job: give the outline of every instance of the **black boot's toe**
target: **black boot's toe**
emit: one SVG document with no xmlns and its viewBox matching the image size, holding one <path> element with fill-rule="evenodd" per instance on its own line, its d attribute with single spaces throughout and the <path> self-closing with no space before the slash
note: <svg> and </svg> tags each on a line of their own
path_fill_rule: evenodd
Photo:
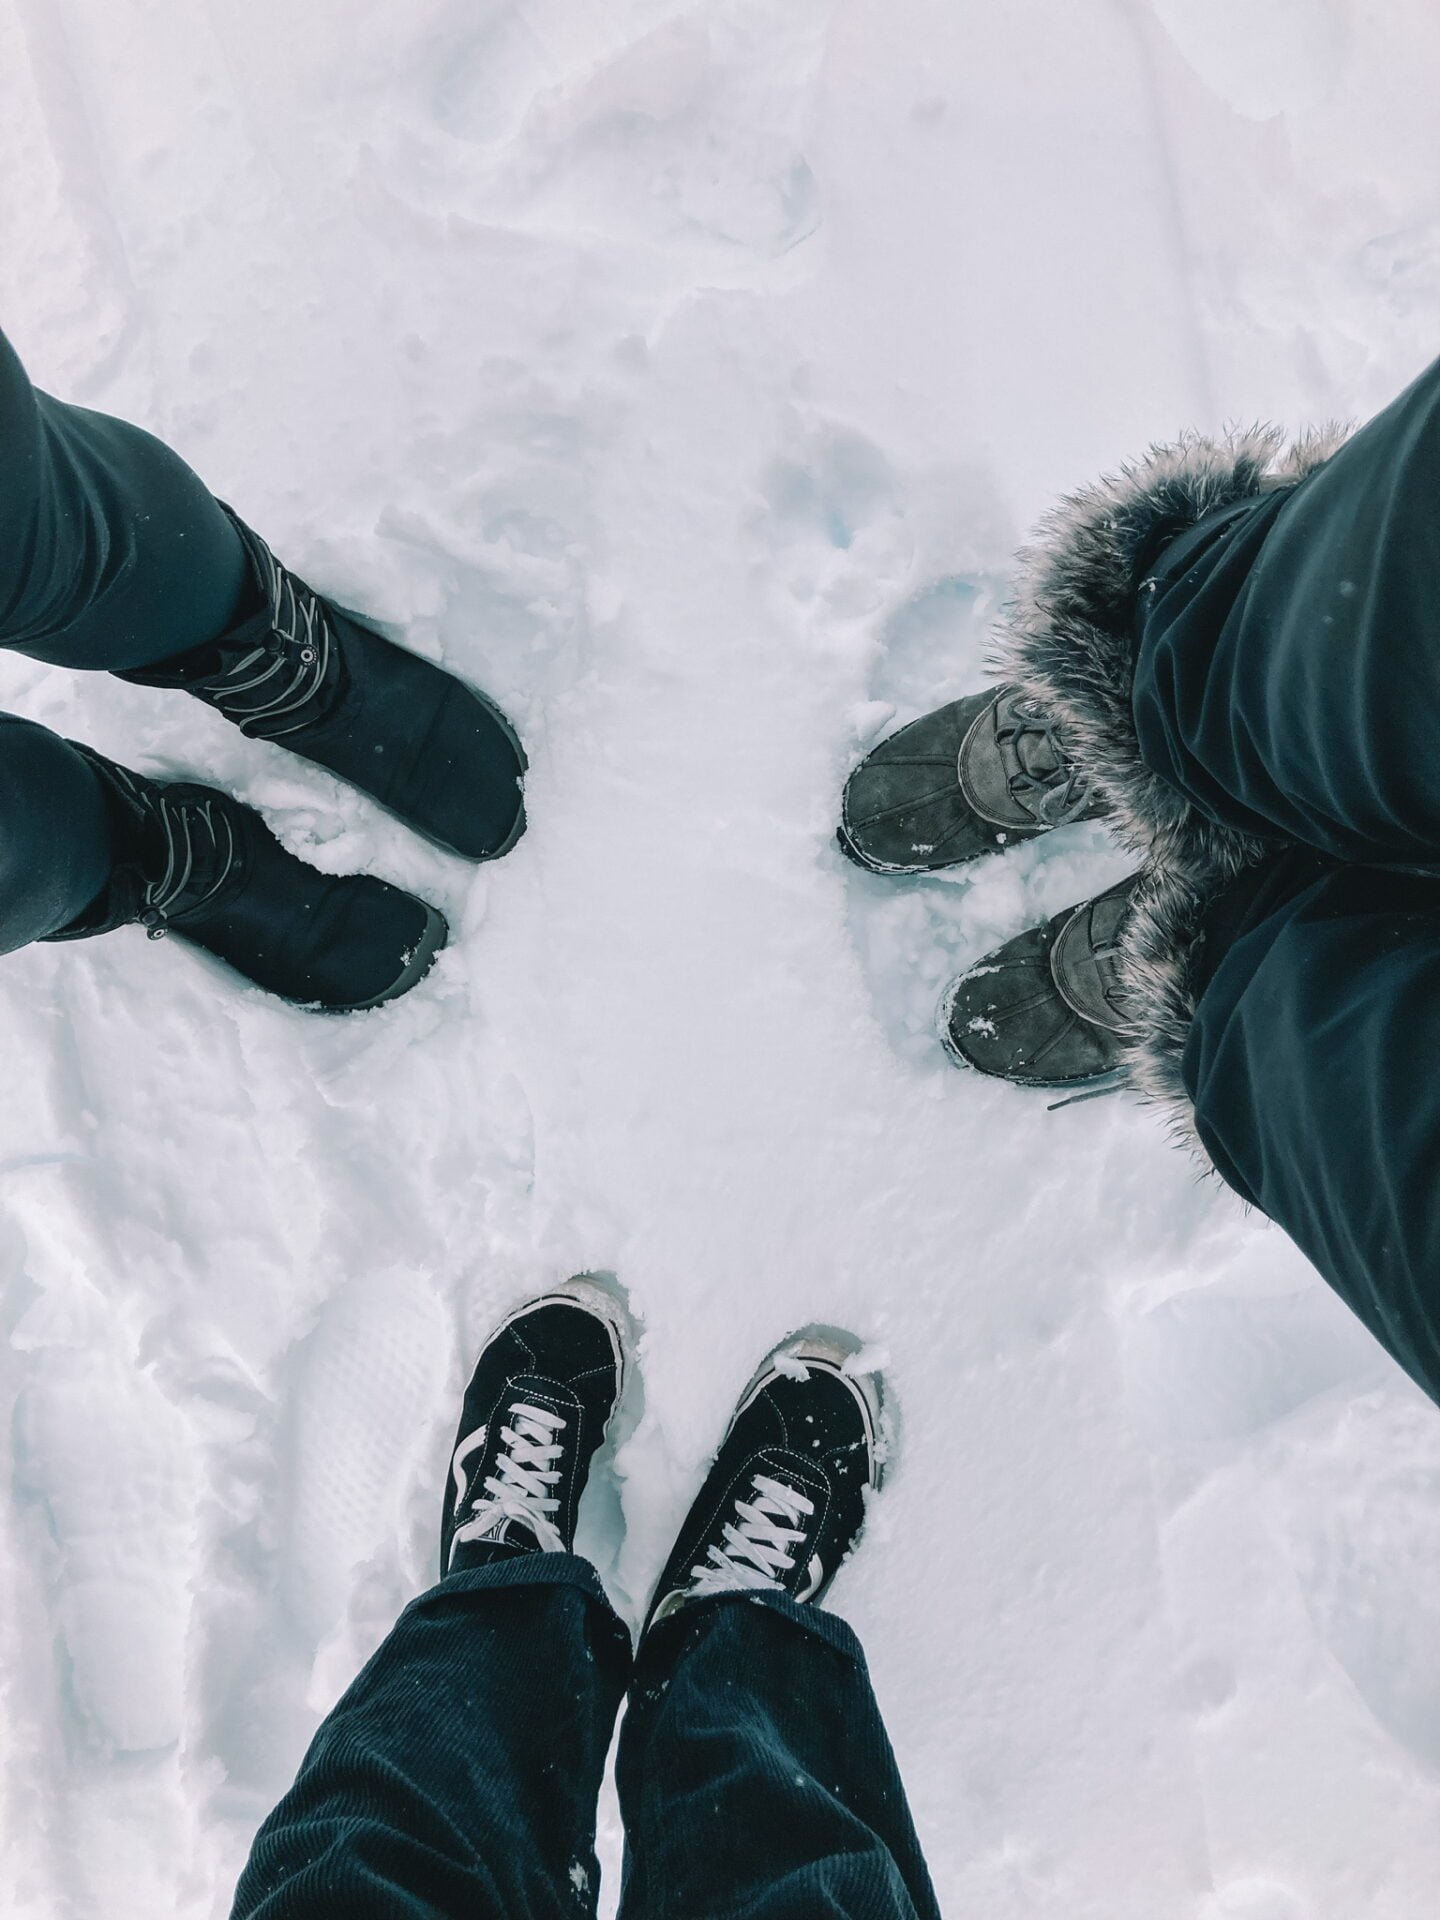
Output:
<svg viewBox="0 0 1440 1920">
<path fill-rule="evenodd" d="M 406 992 L 427 973 L 448 936 L 440 910 L 375 876 L 321 873 L 283 847 L 256 811 L 217 789 L 193 783 L 153 781 L 80 747 L 100 780 L 111 822 L 116 861 L 105 891 L 85 915 L 53 938 L 83 938 L 138 921 L 155 937 L 172 934 L 202 948 L 260 987 L 291 1002 L 325 1011 L 350 1012 L 375 1007 Z"/>
<path fill-rule="evenodd" d="M 515 846 L 525 827 L 522 783 L 527 764 L 515 733 L 497 707 L 483 695 L 435 665 L 330 608 L 329 616 L 343 656 L 347 686 L 331 712 L 294 741 L 297 750 L 365 791 L 433 841 L 473 861 L 498 858 Z"/>
<path fill-rule="evenodd" d="M 393 885 L 368 875 L 325 875 L 294 859 L 257 820 L 251 830 L 249 880 L 223 906 L 188 923 L 178 920 L 173 930 L 223 959 L 261 987 L 296 1004 L 335 1014 L 368 1010 L 403 995 L 426 975 L 447 940 L 447 923 L 439 910 Z"/>
</svg>

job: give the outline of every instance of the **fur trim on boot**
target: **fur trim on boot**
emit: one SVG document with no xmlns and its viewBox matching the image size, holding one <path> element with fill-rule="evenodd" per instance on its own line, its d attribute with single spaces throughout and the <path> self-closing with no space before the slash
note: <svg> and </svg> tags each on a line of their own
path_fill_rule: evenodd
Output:
<svg viewBox="0 0 1440 1920">
<path fill-rule="evenodd" d="M 1153 449 L 1140 461 L 1063 500 L 1041 524 L 1034 543 L 1020 554 L 1016 590 L 997 637 L 994 665 L 1001 679 L 1017 684 L 1046 717 L 1058 722 L 1067 748 L 1107 803 L 1116 835 L 1141 852 L 1157 844 L 1182 858 L 1248 864 L 1262 843 L 1206 820 L 1181 793 L 1147 768 L 1140 759 L 1132 714 L 1132 619 L 1141 573 L 1165 543 L 1209 512 L 1271 489 L 1295 484 L 1338 449 L 1350 429 L 1315 430 L 1282 453 L 1283 434 L 1276 428 L 1255 428 L 1215 442 L 1192 435 Z"/>
<path fill-rule="evenodd" d="M 1179 1069 L 1195 1011 L 1197 942 L 1208 905 L 1236 875 L 1273 851 L 1273 843 L 1216 824 L 1140 759 L 1132 712 L 1133 609 L 1143 575 L 1164 544 L 1213 510 L 1298 482 L 1338 450 L 1351 429 L 1333 426 L 1313 431 L 1286 448 L 1280 429 L 1258 427 L 1214 441 L 1189 434 L 1065 499 L 1043 521 L 1032 544 L 1020 554 L 1016 587 L 996 640 L 994 669 L 1058 726 L 1067 750 L 1104 800 L 1116 836 L 1145 857 L 1145 869 L 1120 940 L 1118 969 L 1126 1016 L 1124 1072 L 1135 1092 L 1164 1111 L 1174 1136 L 1209 1166 Z"/>
</svg>

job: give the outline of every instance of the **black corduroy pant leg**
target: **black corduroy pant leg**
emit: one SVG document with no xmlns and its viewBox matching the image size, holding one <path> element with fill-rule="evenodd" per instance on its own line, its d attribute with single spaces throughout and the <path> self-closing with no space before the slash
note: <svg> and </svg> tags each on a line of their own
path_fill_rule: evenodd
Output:
<svg viewBox="0 0 1440 1920">
<path fill-rule="evenodd" d="M 631 1684 L 617 1770 L 627 1837 L 624 1920 L 820 1920 L 937 1920 L 937 1908 L 857 1639 L 836 1617 L 777 1597 L 724 1596 L 685 1610 L 647 1636 L 631 1683 L 631 1645 L 590 1567 L 576 1556 L 535 1554 L 452 1575 L 414 1603 L 317 1733 L 293 1787 L 261 1827 L 237 1890 L 231 1920 L 535 1920 L 593 1914 L 599 1882 L 593 1846 L 596 1804 L 615 1714 Z"/>
<path fill-rule="evenodd" d="M 320 1728 L 292 1788 L 260 1829 L 237 1889 L 232 1920 L 570 1920 L 594 1912 L 599 1877 L 594 1852 L 596 1805 L 613 1724 L 630 1675 L 631 1644 L 588 1564 L 571 1555 L 535 1554 L 452 1574 L 414 1603 Z"/>
<path fill-rule="evenodd" d="M 694 1603 L 653 1629 L 641 1648 L 620 1743 L 616 1777 L 628 1842 L 621 1920 L 938 1920 L 938 1910 L 893 1754 L 854 1632 L 836 1616 L 778 1595 L 726 1595 Z"/>
</svg>

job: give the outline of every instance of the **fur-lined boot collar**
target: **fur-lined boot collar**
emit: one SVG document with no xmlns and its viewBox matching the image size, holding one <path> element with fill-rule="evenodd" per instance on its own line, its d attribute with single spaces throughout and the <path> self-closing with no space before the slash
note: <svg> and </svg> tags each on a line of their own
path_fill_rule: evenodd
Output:
<svg viewBox="0 0 1440 1920">
<path fill-rule="evenodd" d="M 1174 1134 L 1208 1164 L 1179 1068 L 1196 1006 L 1195 961 L 1204 912 L 1221 888 L 1274 845 L 1215 823 L 1141 761 L 1132 710 L 1134 604 L 1144 570 L 1165 542 L 1214 510 L 1299 481 L 1336 450 L 1349 429 L 1320 429 L 1287 448 L 1278 428 L 1257 428 L 1214 441 L 1189 435 L 1062 501 L 1042 523 L 1032 544 L 1020 554 L 1017 584 L 997 638 L 994 666 L 1048 718 L 1058 723 L 1066 747 L 1108 805 L 1110 827 L 1147 862 L 1120 945 L 1120 986 L 1128 1015 L 1127 1078 L 1139 1094 L 1164 1109 Z"/>
<path fill-rule="evenodd" d="M 1047 718 L 1058 722 L 1066 746 L 1107 803 L 1116 835 L 1141 852 L 1159 843 L 1202 860 L 1252 857 L 1258 843 L 1204 819 L 1183 794 L 1148 769 L 1140 759 L 1132 713 L 1133 617 L 1140 572 L 1164 542 L 1216 509 L 1299 480 L 1336 450 L 1347 430 L 1332 428 L 1315 432 L 1284 451 L 1280 429 L 1256 428 L 1215 441 L 1189 435 L 1062 501 L 1042 522 L 1033 543 L 1020 554 L 1016 587 L 997 637 L 994 664 L 1001 678 L 1017 685 Z"/>
</svg>

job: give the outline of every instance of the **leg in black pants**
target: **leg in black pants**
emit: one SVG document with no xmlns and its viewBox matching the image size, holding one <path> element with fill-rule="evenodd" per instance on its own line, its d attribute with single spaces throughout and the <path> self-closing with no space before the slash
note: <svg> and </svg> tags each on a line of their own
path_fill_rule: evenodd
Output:
<svg viewBox="0 0 1440 1920">
<path fill-rule="evenodd" d="M 0 337 L 0 645 L 49 663 L 82 668 L 122 669 L 152 664 L 213 639 L 231 623 L 244 602 L 248 573 L 241 541 L 223 510 L 184 463 L 152 436 L 117 419 L 64 404 L 34 390 L 7 339 Z M 111 872 L 112 837 L 99 783 L 91 767 L 64 740 L 34 723 L 0 717 L 0 953 L 48 936 L 78 916 L 99 894 Z"/>
<path fill-rule="evenodd" d="M 1433 1069 L 1440 1023 L 1440 362 L 1284 500 L 1235 607 L 1218 626 L 1194 619 L 1194 589 L 1159 561 L 1160 589 L 1141 624 L 1134 690 L 1138 738 L 1146 761 L 1222 826 L 1301 843 L 1226 887 L 1197 889 L 1206 934 L 1187 983 L 1195 1012 L 1178 1067 L 1200 1141 L 1224 1179 L 1286 1229 L 1397 1361 L 1440 1401 L 1440 1199 L 1434 1176 L 1440 1142 L 1440 1092 Z M 1388 865 L 1428 867 L 1436 877 L 1378 870 Z"/>
<path fill-rule="evenodd" d="M 1352 438 L 1279 457 L 1275 436 L 1179 445 L 1066 505 L 1023 580 L 1007 665 L 1085 753 L 1119 828 L 1147 860 L 1117 961 L 1118 996 L 1132 1026 L 1128 1070 L 1239 1192 L 1284 1227 L 1399 1363 L 1440 1400 L 1440 1205 L 1435 1190 L 1440 1104 L 1432 1063 L 1440 1013 L 1440 362 Z"/>
<path fill-rule="evenodd" d="M 322 1726 L 303 1762 L 296 1784 L 261 1828 L 236 1893 L 233 1920 L 510 1920 L 514 1915 L 572 1916 L 593 1911 L 598 1875 L 593 1851 L 596 1803 L 613 1725 L 630 1673 L 630 1638 L 608 1607 L 592 1569 L 571 1555 L 533 1554 L 449 1576 L 412 1606 Z"/>
<path fill-rule="evenodd" d="M 91 765 L 70 743 L 40 725 L 0 713 L 0 954 L 51 936 L 76 919 L 105 888 L 112 868 L 112 835 L 110 819 L 101 786 Z"/>
<path fill-rule="evenodd" d="M 616 1775 L 628 1838 L 622 1920 L 669 1920 L 678 1915 L 734 1916 L 736 1920 L 935 1920 L 938 1909 L 858 1640 L 838 1617 L 777 1595 L 728 1596 L 696 1605 L 652 1629 L 642 1646 L 621 1739 Z"/>
<path fill-rule="evenodd" d="M 866 1494 L 880 1481 L 880 1388 L 843 1370 L 857 1348 L 832 1336 L 799 1336 L 774 1353 L 751 1382 L 662 1574 L 637 1661 L 591 1567 L 573 1553 L 574 1525 L 591 1463 L 621 1399 L 630 1343 L 628 1324 L 612 1293 L 582 1277 L 531 1303 L 502 1324 L 481 1355 L 465 1397 L 443 1509 L 440 1584 L 413 1604 L 316 1736 L 294 1787 L 261 1828 L 237 1891 L 232 1920 L 538 1920 L 594 1913 L 598 1887 L 594 1840 L 596 1802 L 615 1715 L 630 1690 L 616 1773 L 628 1841 L 621 1909 L 627 1920 L 935 1920 L 937 1910 L 892 1754 L 854 1633 L 816 1606 L 863 1525 Z"/>
<path fill-rule="evenodd" d="M 237 616 L 245 601 L 250 575 L 241 539 L 223 509 L 186 464 L 153 436 L 116 418 L 62 403 L 33 389 L 10 343 L 0 336 L 0 645 L 54 665 L 111 671 L 149 666 L 215 639 Z"/>
<path fill-rule="evenodd" d="M 1440 361 L 1281 499 L 1251 563 L 1231 590 L 1214 591 L 1225 571 L 1224 541 L 1196 569 L 1177 568 L 1162 550 L 1140 608 L 1132 705 L 1139 749 L 1148 767 L 1222 829 L 1297 842 L 1351 864 L 1406 863 L 1440 869 L 1440 366 Z M 1274 499 L 1258 502 L 1262 518 Z"/>
<path fill-rule="evenodd" d="M 341 776 L 446 849 L 474 860 L 500 857 L 524 832 L 523 753 L 511 725 L 485 696 L 338 610 L 296 577 L 156 438 L 126 423 L 37 393 L 8 342 L 0 336 L 0 645 L 53 664 L 109 672 L 204 701 L 248 734 L 271 740 Z M 0 953 L 52 935 L 87 936 L 138 920 L 204 947 L 254 983 L 300 1004 L 342 1011 L 370 1008 L 406 991 L 424 975 L 447 936 L 439 910 L 370 879 L 321 877 L 281 851 L 257 815 L 208 787 L 150 782 L 16 721 L 5 728 L 6 765 L 0 775 Z"/>
<path fill-rule="evenodd" d="M 1440 1099 L 1433 1068 L 1440 1051 L 1440 878 L 1322 866 L 1308 853 L 1294 852 L 1232 886 L 1215 900 L 1193 976 L 1199 996 L 1180 1065 L 1199 1137 L 1216 1169 L 1242 1196 L 1280 1223 L 1389 1352 L 1433 1398 L 1440 1402 Z"/>
<path fill-rule="evenodd" d="M 232 1920 L 503 1920 L 584 1915 L 596 1910 L 595 1809 L 613 1724 L 630 1677 L 630 1641 L 585 1561 L 547 1553 L 452 1575 L 413 1605 L 317 1734 L 294 1787 L 261 1828 L 237 1890 Z M 622 1736 L 618 1780 L 628 1843 L 623 1914 L 630 1920 L 763 1915 L 766 1920 L 908 1920 L 937 1913 L 899 1779 L 856 1639 L 839 1619 L 779 1599 L 726 1596 L 656 1628 L 643 1650 Z"/>
</svg>

